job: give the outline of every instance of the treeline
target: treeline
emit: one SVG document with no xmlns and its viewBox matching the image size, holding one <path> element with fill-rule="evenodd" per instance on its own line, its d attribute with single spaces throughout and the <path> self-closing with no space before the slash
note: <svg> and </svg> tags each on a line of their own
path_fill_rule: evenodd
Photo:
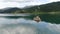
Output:
<svg viewBox="0 0 60 34">
<path fill-rule="evenodd" d="M 14 7 L 14 8 L 2 9 L 1 8 L 0 13 L 28 13 L 41 12 L 59 12 L 60 10 L 60 2 L 53 2 L 51 3 L 45 4 L 43 5 L 35 6 L 27 8 L 19 9 L 21 8 Z"/>
</svg>

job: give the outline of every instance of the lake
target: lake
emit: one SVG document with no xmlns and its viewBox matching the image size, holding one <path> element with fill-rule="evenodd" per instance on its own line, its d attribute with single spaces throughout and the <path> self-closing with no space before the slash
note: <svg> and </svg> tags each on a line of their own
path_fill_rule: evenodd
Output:
<svg viewBox="0 0 60 34">
<path fill-rule="evenodd" d="M 0 14 L 0 34 L 60 34 L 60 15 L 56 14 L 38 14 L 39 17 L 40 15 L 40 17 L 42 21 L 38 23 L 32 19 L 36 16 L 37 16 L 37 15 L 29 14 Z"/>
</svg>

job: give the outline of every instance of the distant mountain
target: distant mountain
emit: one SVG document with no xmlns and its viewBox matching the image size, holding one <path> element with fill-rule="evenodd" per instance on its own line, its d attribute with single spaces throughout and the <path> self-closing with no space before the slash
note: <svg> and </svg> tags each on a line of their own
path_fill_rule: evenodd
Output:
<svg viewBox="0 0 60 34">
<path fill-rule="evenodd" d="M 15 7 L 14 8 L 2 9 L 0 12 L 1 13 L 21 13 L 19 12 L 23 13 L 22 9 Z"/>
<path fill-rule="evenodd" d="M 36 6 L 26 7 L 22 9 L 20 8 L 15 7 L 13 8 L 2 9 L 1 8 L 0 13 L 26 13 L 39 12 L 58 12 L 56 11 L 60 12 L 60 2 L 54 2 L 50 3 L 42 5 Z"/>
</svg>

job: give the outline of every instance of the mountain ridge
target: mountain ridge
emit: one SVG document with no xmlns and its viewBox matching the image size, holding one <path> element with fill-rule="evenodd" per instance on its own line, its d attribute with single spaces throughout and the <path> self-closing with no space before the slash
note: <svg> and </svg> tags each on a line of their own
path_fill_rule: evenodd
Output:
<svg viewBox="0 0 60 34">
<path fill-rule="evenodd" d="M 58 2 L 54 2 L 46 4 L 34 6 L 27 7 L 27 5 L 24 9 L 23 7 L 22 9 L 17 7 L 5 9 L 6 10 L 2 9 L 1 8 L 0 13 L 27 13 L 40 12 L 58 12 L 56 11 L 60 12 L 60 1 Z"/>
</svg>

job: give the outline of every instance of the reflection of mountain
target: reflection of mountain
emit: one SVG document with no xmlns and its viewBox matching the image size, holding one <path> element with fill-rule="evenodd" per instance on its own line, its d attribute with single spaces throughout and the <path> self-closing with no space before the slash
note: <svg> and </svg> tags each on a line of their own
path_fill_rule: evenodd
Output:
<svg viewBox="0 0 60 34">
<path fill-rule="evenodd" d="M 25 7 L 22 9 L 16 7 L 12 8 L 4 9 L 0 10 L 0 13 L 29 13 L 38 12 L 36 11 L 41 12 L 57 12 L 58 11 L 59 13 L 60 9 L 60 2 L 52 2 L 54 3 L 43 4 L 45 5 L 33 6 L 31 8 L 31 6 L 27 8 Z"/>
</svg>

